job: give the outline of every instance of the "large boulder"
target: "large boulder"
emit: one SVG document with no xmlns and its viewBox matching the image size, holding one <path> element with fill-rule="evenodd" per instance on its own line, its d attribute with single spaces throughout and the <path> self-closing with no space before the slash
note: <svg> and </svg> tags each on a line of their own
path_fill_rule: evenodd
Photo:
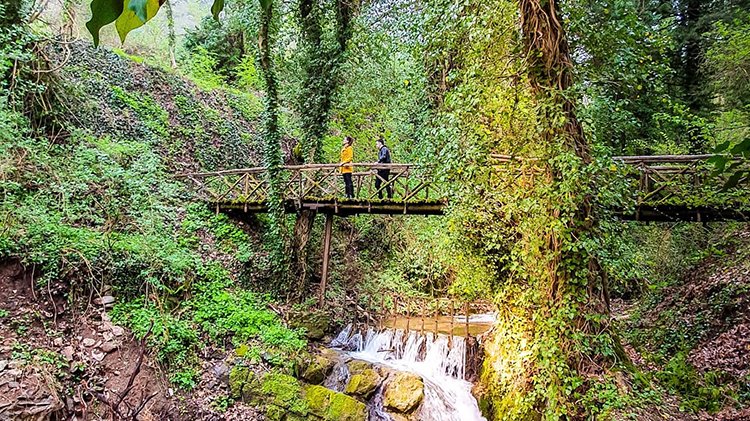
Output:
<svg viewBox="0 0 750 421">
<path fill-rule="evenodd" d="M 321 384 L 332 370 L 336 363 L 336 361 L 324 355 L 308 355 L 302 358 L 298 363 L 297 373 L 299 377 L 312 384 Z"/>
<path fill-rule="evenodd" d="M 289 318 L 289 327 L 297 329 L 304 329 L 305 335 L 308 339 L 315 340 L 322 340 L 329 328 L 330 324 L 330 318 L 324 311 L 318 310 L 316 311 L 298 311 L 290 313 Z"/>
<path fill-rule="evenodd" d="M 368 414 L 366 405 L 353 398 L 342 393 L 336 392 L 321 386 L 315 385 L 306 385 L 304 389 L 305 402 L 310 414 L 314 415 L 326 421 L 367 421 Z"/>
<path fill-rule="evenodd" d="M 373 368 L 367 368 L 358 373 L 351 376 L 346 386 L 344 391 L 346 394 L 360 396 L 365 398 L 369 398 L 382 382 L 381 376 Z"/>
<path fill-rule="evenodd" d="M 391 380 L 387 383 L 384 395 L 384 405 L 388 408 L 401 413 L 408 413 L 414 410 L 421 402 L 424 396 L 424 385 L 422 379 L 418 376 L 410 373 L 400 372 L 393 376 Z"/>
</svg>

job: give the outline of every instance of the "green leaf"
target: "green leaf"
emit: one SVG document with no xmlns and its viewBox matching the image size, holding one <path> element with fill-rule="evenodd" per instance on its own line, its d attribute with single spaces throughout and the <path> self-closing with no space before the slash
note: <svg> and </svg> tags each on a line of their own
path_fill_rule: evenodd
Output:
<svg viewBox="0 0 750 421">
<path fill-rule="evenodd" d="M 739 184 L 739 182 L 745 174 L 743 171 L 739 171 L 735 173 L 729 178 L 724 186 L 723 190 L 725 191 L 735 187 Z"/>
<path fill-rule="evenodd" d="M 92 14 L 91 18 L 86 24 L 86 26 L 93 38 L 94 45 L 98 46 L 100 41 L 99 32 L 101 28 L 117 20 L 123 11 L 123 0 L 92 0 L 90 6 Z"/>
<path fill-rule="evenodd" d="M 714 176 L 725 171 L 726 165 L 729 161 L 729 157 L 722 155 L 717 155 L 708 159 L 707 162 L 714 165 L 715 169 L 714 172 Z"/>
<path fill-rule="evenodd" d="M 148 20 L 147 13 L 147 8 L 148 0 L 130 0 L 128 6 L 128 10 L 133 11 L 138 18 L 144 23 Z"/>
<path fill-rule="evenodd" d="M 164 0 L 125 0 L 125 5 L 123 13 L 118 17 L 115 23 L 121 42 L 125 42 L 126 37 L 129 32 L 142 26 L 156 15 L 160 7 Z M 133 10 L 132 4 L 137 2 L 145 2 L 146 19 L 142 20 Z"/>
<path fill-rule="evenodd" d="M 748 151 L 750 151 L 750 138 L 747 138 L 740 143 L 736 145 L 731 149 L 731 153 L 736 155 L 737 154 L 743 154 Z"/>
<path fill-rule="evenodd" d="M 268 11 L 271 9 L 272 4 L 272 0 L 259 0 L 260 4 L 262 10 L 267 12 Z"/>
<path fill-rule="evenodd" d="M 727 141 L 719 145 L 714 149 L 714 153 L 718 153 L 726 151 L 729 147 L 731 143 L 730 141 Z"/>
<path fill-rule="evenodd" d="M 225 1 L 223 0 L 214 0 L 211 9 L 214 19 L 218 20 L 220 12 L 222 11 L 225 5 Z"/>
</svg>

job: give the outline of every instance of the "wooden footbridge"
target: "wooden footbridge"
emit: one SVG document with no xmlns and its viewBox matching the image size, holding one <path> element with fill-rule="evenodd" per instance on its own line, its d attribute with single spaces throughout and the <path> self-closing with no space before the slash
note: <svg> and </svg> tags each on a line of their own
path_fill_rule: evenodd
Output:
<svg viewBox="0 0 750 421">
<path fill-rule="evenodd" d="M 278 186 L 286 212 L 314 211 L 326 215 L 323 239 L 323 262 L 320 293 L 321 303 L 326 288 L 333 217 L 360 214 L 423 215 L 441 215 L 449 202 L 449 196 L 433 167 L 414 164 L 384 164 L 354 163 L 355 171 L 352 176 L 354 187 L 354 198 L 345 198 L 343 183 L 338 164 L 328 164 L 285 166 L 279 169 Z M 730 189 L 726 188 L 728 176 L 714 174 L 714 166 L 710 161 L 713 155 L 623 156 L 612 158 L 611 168 L 622 173 L 631 186 L 623 199 L 624 206 L 613 211 L 623 220 L 649 221 L 750 221 L 750 181 L 748 176 L 736 180 L 735 186 Z M 267 212 L 270 187 L 266 171 L 263 167 L 212 172 L 184 174 L 179 177 L 192 183 L 197 190 L 198 196 L 220 212 L 241 216 L 247 214 Z M 491 158 L 494 169 L 490 183 L 521 184 L 524 177 L 541 169 L 538 161 L 494 154 Z M 748 170 L 748 159 L 733 158 L 731 165 Z M 383 177 L 383 170 L 389 170 L 389 177 Z"/>
<path fill-rule="evenodd" d="M 339 164 L 325 164 L 285 166 L 280 169 L 281 193 L 285 210 L 289 212 L 308 210 L 331 215 L 379 214 L 441 215 L 450 199 L 433 167 L 415 164 L 382 164 L 360 163 L 354 165 L 353 181 L 355 192 L 353 200 L 345 198 Z M 612 165 L 623 170 L 630 183 L 632 195 L 623 201 L 630 204 L 614 211 L 624 220 L 651 221 L 690 221 L 703 222 L 729 220 L 749 221 L 750 214 L 750 180 L 745 176 L 734 189 L 725 190 L 726 176 L 712 174 L 715 168 L 709 161 L 714 155 L 671 155 L 667 156 L 622 156 L 612 158 Z M 199 197 L 209 203 L 219 212 L 236 213 L 262 213 L 268 210 L 269 187 L 266 170 L 262 167 L 180 175 L 196 187 Z M 524 171 L 528 171 L 530 161 L 503 155 L 491 155 L 499 177 L 512 182 Z M 748 165 L 747 159 L 735 158 L 737 165 Z M 378 174 L 386 169 L 391 173 L 387 180 Z M 388 197 L 388 190 L 392 190 L 392 197 Z"/>
</svg>

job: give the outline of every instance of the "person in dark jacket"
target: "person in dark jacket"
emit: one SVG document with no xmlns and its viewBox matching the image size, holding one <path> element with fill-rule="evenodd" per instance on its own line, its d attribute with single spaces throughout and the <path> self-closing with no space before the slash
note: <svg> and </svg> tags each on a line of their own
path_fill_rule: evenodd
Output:
<svg viewBox="0 0 750 421">
<path fill-rule="evenodd" d="M 378 196 L 381 200 L 383 191 L 379 190 L 384 183 L 388 199 L 393 199 L 393 193 L 392 184 L 388 184 L 390 173 L 390 169 L 378 169 L 375 184 L 376 191 L 378 191 Z M 378 139 L 376 142 L 376 146 L 378 150 L 378 164 L 391 164 L 391 159 L 390 151 L 385 144 L 383 139 Z"/>
</svg>

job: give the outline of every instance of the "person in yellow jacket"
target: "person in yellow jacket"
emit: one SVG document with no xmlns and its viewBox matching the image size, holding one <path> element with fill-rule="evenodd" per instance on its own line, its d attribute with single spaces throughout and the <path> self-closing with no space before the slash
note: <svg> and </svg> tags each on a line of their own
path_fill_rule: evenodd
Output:
<svg viewBox="0 0 750 421">
<path fill-rule="evenodd" d="M 354 198 L 354 191 L 352 179 L 353 167 L 352 163 L 353 161 L 353 138 L 346 136 L 343 142 L 343 146 L 340 155 L 340 171 L 343 177 L 345 186 L 345 192 L 346 198 L 350 199 Z"/>
</svg>

